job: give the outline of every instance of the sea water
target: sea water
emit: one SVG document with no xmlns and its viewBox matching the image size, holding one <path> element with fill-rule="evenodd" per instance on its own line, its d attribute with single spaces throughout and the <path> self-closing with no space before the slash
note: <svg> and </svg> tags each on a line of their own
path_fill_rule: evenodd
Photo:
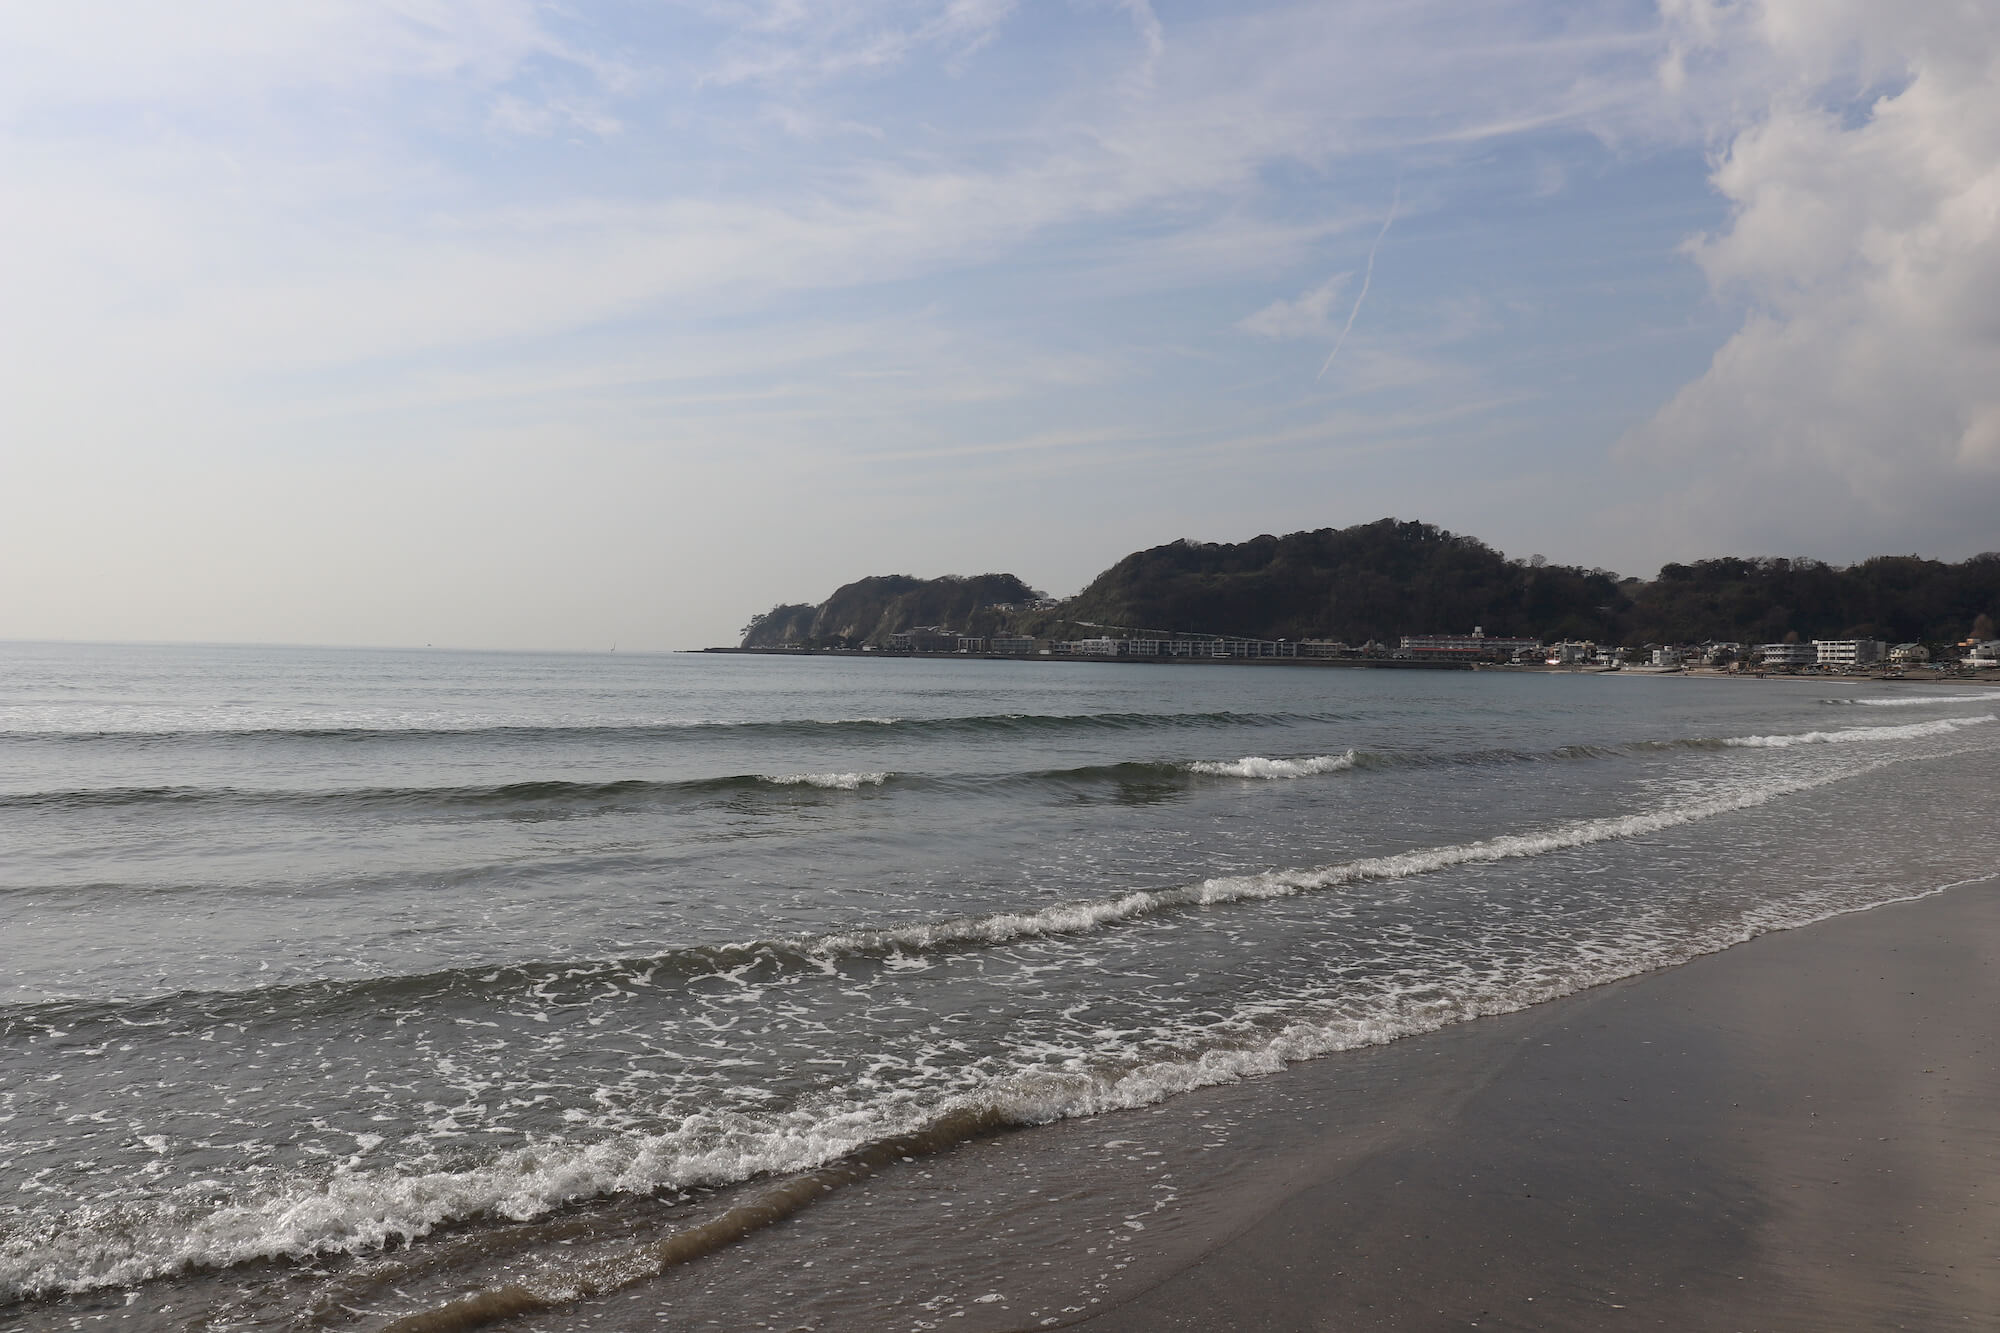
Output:
<svg viewBox="0 0 2000 1333">
<path fill-rule="evenodd" d="M 506 1296 L 554 1327 L 578 1298 L 635 1289 L 863 1176 L 998 1129 L 1104 1117 L 1285 1068 L 1526 1006 L 1830 916 L 1993 875 L 1987 796 L 2000 778 L 2000 693 L 1972 687 L 1551 673 L 700 655 L 580 655 L 0 644 L 0 1327 L 379 1328 Z"/>
</svg>

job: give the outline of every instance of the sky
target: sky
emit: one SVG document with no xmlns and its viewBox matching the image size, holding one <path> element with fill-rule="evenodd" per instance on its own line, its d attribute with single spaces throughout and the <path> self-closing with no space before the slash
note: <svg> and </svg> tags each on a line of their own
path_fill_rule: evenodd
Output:
<svg viewBox="0 0 2000 1333">
<path fill-rule="evenodd" d="M 653 650 L 731 642 L 750 615 L 869 574 L 1010 572 L 1066 596 L 1129 551 L 1182 537 L 1222 541 L 1399 516 L 1478 536 L 1506 552 L 1650 577 L 1662 562 L 1727 554 L 1964 557 L 2000 544 L 2000 6 L 1981 0 L 1485 0 L 1229 0 L 179 0 L 0 1 L 0 637 Z"/>
</svg>

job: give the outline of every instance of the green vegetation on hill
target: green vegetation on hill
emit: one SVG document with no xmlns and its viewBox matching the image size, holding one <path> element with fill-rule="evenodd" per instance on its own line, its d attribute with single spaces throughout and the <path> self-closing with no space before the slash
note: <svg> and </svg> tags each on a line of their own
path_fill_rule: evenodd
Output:
<svg viewBox="0 0 2000 1333">
<path fill-rule="evenodd" d="M 1802 640 L 1872 638 L 1895 642 L 1955 642 L 1975 631 L 1975 621 L 2000 613 L 2000 553 L 1987 553 L 1956 564 L 1899 556 L 1881 556 L 1841 569 L 1813 560 L 1723 558 L 1663 566 L 1656 581 L 1632 585 L 1630 603 L 1622 619 L 1626 642 L 1677 642 L 1716 639 L 1745 642 L 1776 642 L 1795 632 Z"/>
<path fill-rule="evenodd" d="M 1330 638 L 1357 644 L 1373 640 L 1393 643 L 1403 633 L 1468 632 L 1477 624 L 1492 636 L 1604 638 L 1614 633 L 1623 597 L 1613 574 L 1509 561 L 1482 542 L 1425 524 L 1387 519 L 1355 527 L 1257 537 L 1240 544 L 1176 542 L 1131 554 L 1100 576 L 1056 613 L 1065 621 L 1266 638 Z"/>
<path fill-rule="evenodd" d="M 873 576 L 844 585 L 821 605 L 782 604 L 755 618 L 744 628 L 742 647 L 858 647 L 864 644 L 886 645 L 893 634 L 921 627 L 944 626 L 959 632 L 989 634 L 1006 627 L 1011 609 L 1024 608 L 1042 595 L 1011 574 L 987 574 L 969 577 L 951 576 L 925 580 L 906 575 Z"/>
<path fill-rule="evenodd" d="M 1798 637 L 1953 642 L 2000 617 L 2000 552 L 1953 564 L 1908 557 L 1879 557 L 1844 569 L 1810 560 L 1724 558 L 1664 567 L 1655 581 L 1619 580 L 1611 572 L 1508 559 L 1482 542 L 1425 523 L 1384 519 L 1373 523 L 1225 543 L 1178 541 L 1128 555 L 1070 600 L 1053 607 L 1033 607 L 1038 594 L 1010 574 L 931 580 L 888 575 L 849 583 L 820 606 L 780 605 L 745 628 L 745 647 L 883 645 L 898 631 L 934 625 L 974 635 L 1009 631 L 1058 638 L 1141 631 L 1393 643 L 1404 634 L 1463 633 L 1478 625 L 1490 636 L 1593 640 L 1631 645 L 1719 640 L 1755 643 Z"/>
</svg>

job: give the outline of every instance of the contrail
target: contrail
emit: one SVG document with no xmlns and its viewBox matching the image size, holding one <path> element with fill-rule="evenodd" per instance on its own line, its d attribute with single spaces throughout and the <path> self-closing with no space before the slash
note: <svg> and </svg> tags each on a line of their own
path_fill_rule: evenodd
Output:
<svg viewBox="0 0 2000 1333">
<path fill-rule="evenodd" d="M 1400 201 L 1400 180 L 1395 188 L 1391 206 L 1368 254 L 1364 274 L 1364 279 L 1346 322 L 1321 370 L 1315 378 L 1316 382 L 1322 378 L 1334 362 L 1348 333 L 1352 328 L 1368 292 L 1377 251 L 1381 242 L 1394 220 Z"/>
</svg>

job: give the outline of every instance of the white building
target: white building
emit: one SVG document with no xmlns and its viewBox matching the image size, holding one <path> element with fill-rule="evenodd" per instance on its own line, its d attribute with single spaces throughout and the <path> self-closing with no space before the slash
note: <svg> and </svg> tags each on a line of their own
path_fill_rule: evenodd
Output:
<svg viewBox="0 0 2000 1333">
<path fill-rule="evenodd" d="M 1482 627 L 1475 627 L 1470 636 L 1434 635 L 1415 635 L 1401 637 L 1401 648 L 1418 656 L 1475 658 L 1484 657 L 1511 659 L 1517 652 L 1525 650 L 1539 652 L 1542 647 L 1540 641 L 1531 639 L 1492 637 L 1485 636 Z"/>
<path fill-rule="evenodd" d="M 1683 664 L 1683 656 L 1678 649 L 1670 647 L 1660 647 L 1653 650 L 1650 663 L 1655 667 L 1677 667 Z"/>
<path fill-rule="evenodd" d="M 1911 642 L 1896 645 L 1890 653 L 1891 660 L 1898 663 L 1917 663 L 1928 662 L 1931 656 L 1927 647 L 1920 643 Z"/>
<path fill-rule="evenodd" d="M 1805 643 L 1792 644 L 1780 643 L 1763 644 L 1759 652 L 1764 666 L 1802 666 L 1815 664 L 1818 660 L 1816 645 Z"/>
<path fill-rule="evenodd" d="M 1991 668 L 2000 667 L 2000 640 L 1988 640 L 1975 645 L 1962 660 L 1963 665 L 1978 668 Z"/>
<path fill-rule="evenodd" d="M 1887 654 L 1888 644 L 1878 640 L 1817 640 L 1813 642 L 1816 663 L 1821 666 L 1844 667 L 1867 666 L 1879 661 Z"/>
</svg>

